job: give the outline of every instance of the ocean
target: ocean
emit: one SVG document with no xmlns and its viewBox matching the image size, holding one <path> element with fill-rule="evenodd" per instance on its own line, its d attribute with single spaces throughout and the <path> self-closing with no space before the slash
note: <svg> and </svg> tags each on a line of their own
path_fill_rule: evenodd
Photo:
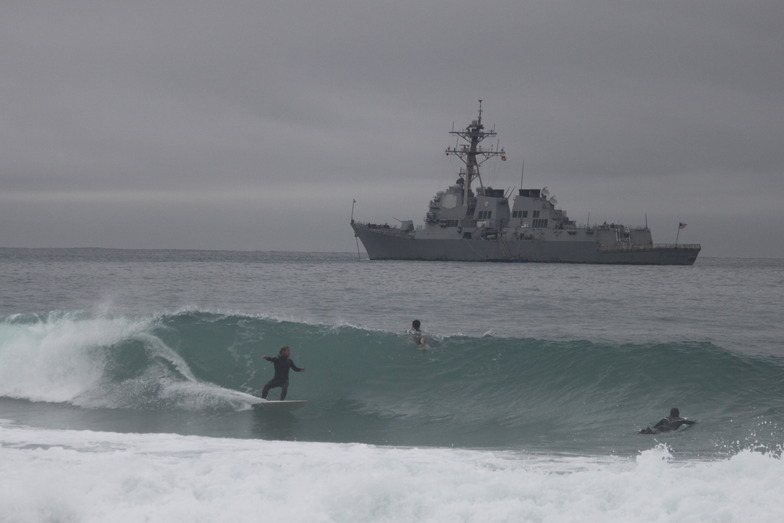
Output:
<svg viewBox="0 0 784 523">
<path fill-rule="evenodd" d="M 0 248 L 0 522 L 270 521 L 311 522 L 580 522 L 676 521 L 765 522 L 784 521 L 784 325 L 784 259 L 701 258 L 691 267 L 367 261 L 352 253 L 314 253 Z M 288 413 L 251 408 L 273 368 L 262 356 L 275 356 L 282 345 L 291 346 L 293 362 L 307 370 L 292 374 L 287 399 L 308 399 L 306 408 Z M 637 432 L 666 416 L 672 406 L 697 424 L 668 434 L 641 435 Z M 428 347 L 422 351 L 405 332 L 415 318 L 422 321 Z"/>
</svg>

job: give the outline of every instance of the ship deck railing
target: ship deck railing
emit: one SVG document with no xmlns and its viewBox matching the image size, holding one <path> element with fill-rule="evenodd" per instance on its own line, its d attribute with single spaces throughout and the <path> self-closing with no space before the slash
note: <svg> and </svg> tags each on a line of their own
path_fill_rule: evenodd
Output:
<svg viewBox="0 0 784 523">
<path fill-rule="evenodd" d="M 391 235 L 395 235 L 408 234 L 414 231 L 409 231 L 405 230 L 398 226 L 391 226 L 388 224 L 378 224 L 366 222 L 355 221 L 354 224 L 379 233 Z"/>
<path fill-rule="evenodd" d="M 616 245 L 599 247 L 599 252 L 636 252 L 658 250 L 701 250 L 701 244 L 690 244 L 680 243 L 676 244 L 661 244 L 639 245 Z"/>
</svg>

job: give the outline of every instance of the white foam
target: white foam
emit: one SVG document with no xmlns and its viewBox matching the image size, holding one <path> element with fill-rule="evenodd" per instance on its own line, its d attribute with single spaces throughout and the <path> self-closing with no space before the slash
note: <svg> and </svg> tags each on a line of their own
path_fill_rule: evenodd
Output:
<svg viewBox="0 0 784 523">
<path fill-rule="evenodd" d="M 279 442 L 191 437 L 164 434 L 146 435 L 57 430 L 36 430 L 6 424 L 0 427 L 0 504 L 2 521 L 179 521 L 396 522 L 597 521 L 610 522 L 647 521 L 681 521 L 764 522 L 784 520 L 781 488 L 784 470 L 782 460 L 749 450 L 722 461 L 679 461 L 664 445 L 642 453 L 637 459 L 537 456 L 516 453 L 444 449 L 388 448 L 354 444 Z"/>
<path fill-rule="evenodd" d="M 256 399 L 249 395 L 197 380 L 185 361 L 174 351 L 149 331 L 154 319 L 139 319 L 104 317 L 92 318 L 80 317 L 78 313 L 58 313 L 34 323 L 0 323 L 0 396 L 34 401 L 66 402 L 85 407 L 117 407 L 143 405 L 151 401 L 184 409 L 197 410 L 207 407 L 230 407 L 236 409 L 247 409 Z M 105 382 L 106 349 L 114 344 L 134 338 L 143 344 L 151 361 L 166 361 L 176 372 L 178 379 L 170 379 L 157 365 L 152 365 L 139 375 L 119 383 Z M 157 396 L 149 397 L 151 388 L 157 390 Z"/>
<path fill-rule="evenodd" d="M 132 321 L 126 318 L 108 318 L 80 319 L 70 315 L 65 314 L 32 324 L 3 323 L 0 338 L 0 396 L 20 398 L 36 401 L 62 402 L 69 401 L 94 388 L 103 376 L 105 358 L 101 348 L 108 346 L 144 329 L 147 323 Z"/>
</svg>

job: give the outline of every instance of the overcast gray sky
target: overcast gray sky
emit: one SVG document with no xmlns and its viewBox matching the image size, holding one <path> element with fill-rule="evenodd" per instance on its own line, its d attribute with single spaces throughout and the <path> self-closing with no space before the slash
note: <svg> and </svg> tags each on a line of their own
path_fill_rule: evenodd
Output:
<svg viewBox="0 0 784 523">
<path fill-rule="evenodd" d="M 357 220 L 395 223 L 394 217 L 422 223 L 431 196 L 455 181 L 459 164 L 443 150 L 454 142 L 447 132 L 473 120 L 481 97 L 485 123 L 496 129 L 509 161 L 485 166 L 484 182 L 498 188 L 518 187 L 524 160 L 526 188 L 545 187 L 577 223 L 610 221 L 651 226 L 655 242 L 674 242 L 679 221 L 687 224 L 678 241 L 702 243 L 704 256 L 784 257 L 784 4 L 781 0 L 393 0 L 49 1 L 1 0 L 0 25 L 0 247 L 87 247 L 329 251 L 355 251 L 356 245 L 349 223 L 353 198 Z"/>
</svg>

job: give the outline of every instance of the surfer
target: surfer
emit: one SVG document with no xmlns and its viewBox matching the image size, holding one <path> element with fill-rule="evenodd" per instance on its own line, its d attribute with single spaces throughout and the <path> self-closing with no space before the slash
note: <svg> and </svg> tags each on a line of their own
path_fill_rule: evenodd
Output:
<svg viewBox="0 0 784 523">
<path fill-rule="evenodd" d="M 280 401 L 285 400 L 287 393 L 289 374 L 290 369 L 300 372 L 305 371 L 305 368 L 297 367 L 289 357 L 291 352 L 289 346 L 285 346 L 280 349 L 278 357 L 261 356 L 266 360 L 274 363 L 274 377 L 266 383 L 263 389 L 261 397 L 265 400 L 271 388 L 281 388 Z"/>
<path fill-rule="evenodd" d="M 420 320 L 416 319 L 412 321 L 412 325 L 408 332 L 412 337 L 412 338 L 417 345 L 424 345 L 425 341 L 421 331 L 421 324 Z"/>
<path fill-rule="evenodd" d="M 660 420 L 659 422 L 655 424 L 653 428 L 647 427 L 639 431 L 640 434 L 658 434 L 658 433 L 674 431 L 683 425 L 692 425 L 696 423 L 695 421 L 685 419 L 680 417 L 679 408 L 673 407 L 670 411 L 669 416 Z"/>
</svg>

